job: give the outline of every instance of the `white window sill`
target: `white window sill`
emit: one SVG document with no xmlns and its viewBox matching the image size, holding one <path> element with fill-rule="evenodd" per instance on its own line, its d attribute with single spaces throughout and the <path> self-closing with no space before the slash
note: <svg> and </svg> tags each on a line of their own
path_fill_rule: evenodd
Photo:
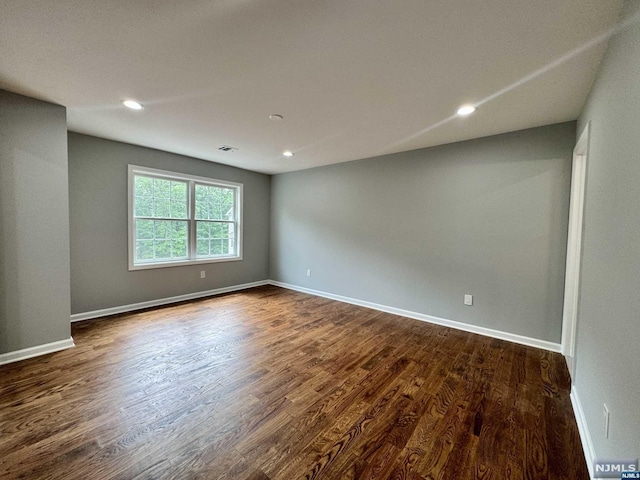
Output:
<svg viewBox="0 0 640 480">
<path fill-rule="evenodd" d="M 194 260 L 185 260 L 164 262 L 144 263 L 131 265 L 130 264 L 128 270 L 131 271 L 153 269 L 161 268 L 208 264 L 213 263 L 236 261 L 242 260 L 242 256 L 223 256 L 225 257 L 205 258 Z"/>
</svg>

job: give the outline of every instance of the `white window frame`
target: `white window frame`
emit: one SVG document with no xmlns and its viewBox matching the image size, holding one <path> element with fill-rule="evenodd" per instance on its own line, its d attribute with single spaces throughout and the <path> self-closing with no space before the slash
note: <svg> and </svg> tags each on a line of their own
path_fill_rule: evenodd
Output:
<svg viewBox="0 0 640 480">
<path fill-rule="evenodd" d="M 128 271 L 212 263 L 243 260 L 243 184 L 216 179 L 145 167 L 129 164 L 128 170 Z M 141 175 L 179 181 L 188 182 L 187 200 L 188 204 L 188 230 L 189 234 L 188 251 L 189 259 L 135 264 L 135 250 L 136 246 L 134 214 L 134 197 L 135 175 Z M 195 207 L 195 184 L 233 188 L 235 192 L 236 253 L 232 255 L 200 258 L 196 258 L 196 230 Z"/>
</svg>

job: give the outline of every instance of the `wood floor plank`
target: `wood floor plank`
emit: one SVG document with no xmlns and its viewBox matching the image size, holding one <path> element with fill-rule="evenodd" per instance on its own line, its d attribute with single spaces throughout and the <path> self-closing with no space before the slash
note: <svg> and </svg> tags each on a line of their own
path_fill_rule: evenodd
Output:
<svg viewBox="0 0 640 480">
<path fill-rule="evenodd" d="M 231 479 L 235 480 L 350 479 L 520 479 L 587 480 L 588 476 L 569 397 L 570 381 L 564 360 L 560 355 L 271 286 L 264 287 L 71 325 L 76 348 L 0 367 L 0 479 Z"/>
</svg>

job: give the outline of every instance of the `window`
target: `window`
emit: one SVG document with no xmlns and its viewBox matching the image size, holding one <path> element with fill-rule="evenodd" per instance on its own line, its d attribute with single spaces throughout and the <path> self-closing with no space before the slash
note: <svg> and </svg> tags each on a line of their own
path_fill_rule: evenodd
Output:
<svg viewBox="0 0 640 480">
<path fill-rule="evenodd" d="M 130 165 L 128 174 L 129 188 L 129 270 L 133 270 L 202 263 L 237 260 L 242 260 L 241 239 L 241 222 L 242 188 L 241 184 Z"/>
</svg>

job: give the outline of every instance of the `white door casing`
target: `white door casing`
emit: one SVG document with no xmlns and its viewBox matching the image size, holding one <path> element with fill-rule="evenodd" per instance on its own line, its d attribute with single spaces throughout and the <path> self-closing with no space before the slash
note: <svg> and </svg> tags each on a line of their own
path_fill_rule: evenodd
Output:
<svg viewBox="0 0 640 480">
<path fill-rule="evenodd" d="M 585 127 L 574 149 L 573 158 L 567 248 L 564 301 L 561 345 L 563 354 L 566 358 L 572 380 L 575 376 L 576 351 L 575 347 L 578 321 L 578 310 L 583 222 L 587 162 L 589 142 L 590 122 Z"/>
</svg>

